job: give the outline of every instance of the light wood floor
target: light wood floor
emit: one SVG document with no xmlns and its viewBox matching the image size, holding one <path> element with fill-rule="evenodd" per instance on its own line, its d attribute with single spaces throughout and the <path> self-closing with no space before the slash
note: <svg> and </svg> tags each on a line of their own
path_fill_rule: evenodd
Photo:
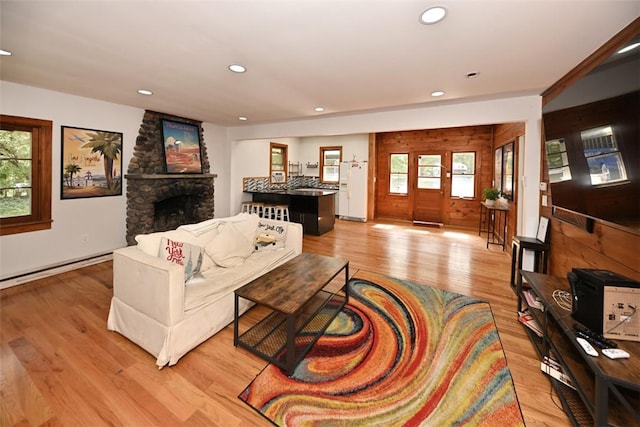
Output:
<svg viewBox="0 0 640 427">
<path fill-rule="evenodd" d="M 175 366 L 157 370 L 153 357 L 118 334 L 105 330 L 112 289 L 112 265 L 109 261 L 0 291 L 0 426 L 34 426 L 43 425 L 88 426 L 111 425 L 141 426 L 150 425 L 266 426 L 271 425 L 236 397 L 267 364 L 244 350 L 234 348 L 232 324 L 185 356 Z M 304 251 L 347 258 L 353 275 L 359 268 L 489 300 L 527 426 L 570 426 L 540 366 L 535 353 L 515 315 L 516 299 L 509 286 L 510 257 L 498 247 L 487 248 L 475 230 L 422 227 L 400 222 L 357 223 L 338 220 L 334 231 L 321 236 L 304 236 Z M 242 322 L 254 322 L 263 312 L 255 307 L 243 316 Z"/>
</svg>

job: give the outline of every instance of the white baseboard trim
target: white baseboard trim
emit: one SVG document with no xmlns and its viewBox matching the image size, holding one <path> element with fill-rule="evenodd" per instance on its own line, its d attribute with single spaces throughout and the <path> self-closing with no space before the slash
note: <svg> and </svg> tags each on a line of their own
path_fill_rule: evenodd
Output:
<svg viewBox="0 0 640 427">
<path fill-rule="evenodd" d="M 99 255 L 86 259 L 82 259 L 66 263 L 62 265 L 54 265 L 32 273 L 27 273 L 0 281 L 0 290 L 15 286 L 20 285 L 36 280 L 51 276 L 76 269 L 103 262 L 111 260 L 113 257 L 112 253 L 106 253 L 108 254 Z"/>
</svg>

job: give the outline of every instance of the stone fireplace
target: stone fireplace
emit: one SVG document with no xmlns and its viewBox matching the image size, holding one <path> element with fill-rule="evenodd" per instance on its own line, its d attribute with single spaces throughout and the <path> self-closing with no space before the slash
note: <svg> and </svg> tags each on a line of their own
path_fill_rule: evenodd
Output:
<svg viewBox="0 0 640 427">
<path fill-rule="evenodd" d="M 214 217 L 214 174 L 209 174 L 210 166 L 202 132 L 201 122 L 191 120 L 152 111 L 146 111 L 136 141 L 134 153 L 125 176 L 127 180 L 127 201 L 126 236 L 127 244 L 134 245 L 136 235 L 174 229 L 180 225 L 199 222 Z M 162 128 L 161 119 L 168 119 L 195 125 L 200 129 L 202 174 L 167 174 L 164 159 Z"/>
</svg>

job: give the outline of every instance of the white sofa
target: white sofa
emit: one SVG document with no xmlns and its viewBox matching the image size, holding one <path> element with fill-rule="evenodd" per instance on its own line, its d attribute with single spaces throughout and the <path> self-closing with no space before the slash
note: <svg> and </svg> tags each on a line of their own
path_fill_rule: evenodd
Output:
<svg viewBox="0 0 640 427">
<path fill-rule="evenodd" d="M 300 254 L 302 250 L 303 231 L 301 224 L 262 219 L 254 215 L 240 214 L 233 217 L 208 220 L 197 224 L 182 226 L 175 230 L 136 236 L 137 245 L 118 249 L 113 252 L 113 294 L 107 325 L 108 329 L 120 333 L 157 358 L 156 364 L 161 368 L 166 365 L 173 365 L 185 354 L 212 336 L 234 320 L 234 290 Z M 173 258 L 173 246 L 180 246 L 180 253 L 192 253 L 192 262 L 175 263 L 164 258 Z M 240 309 L 242 314 L 252 305 L 242 298 Z"/>
</svg>

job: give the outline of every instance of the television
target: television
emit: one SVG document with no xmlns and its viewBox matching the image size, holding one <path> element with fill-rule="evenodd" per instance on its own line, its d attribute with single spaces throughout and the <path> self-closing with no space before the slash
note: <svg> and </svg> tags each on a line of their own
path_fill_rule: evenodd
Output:
<svg viewBox="0 0 640 427">
<path fill-rule="evenodd" d="M 595 221 L 601 221 L 640 235 L 640 46 L 625 53 L 615 53 L 543 106 L 544 141 L 553 215 L 579 224 L 583 219 L 587 227 Z M 640 43 L 640 36 L 636 35 L 623 46 Z"/>
</svg>

